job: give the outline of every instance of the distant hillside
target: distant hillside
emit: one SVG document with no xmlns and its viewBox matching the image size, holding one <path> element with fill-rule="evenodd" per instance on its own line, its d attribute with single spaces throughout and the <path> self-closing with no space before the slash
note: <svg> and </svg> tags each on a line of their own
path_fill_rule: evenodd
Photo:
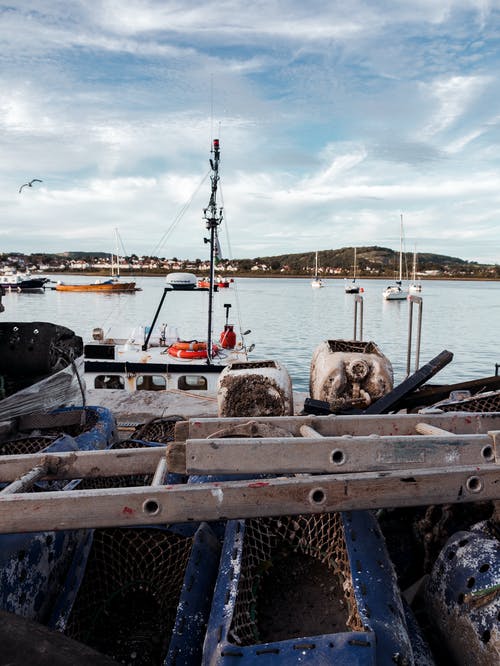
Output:
<svg viewBox="0 0 500 666">
<path fill-rule="evenodd" d="M 376 272 L 387 273 L 399 266 L 399 253 L 389 248 L 374 246 L 356 248 L 357 256 L 357 266 L 359 274 Z M 256 257 L 254 263 L 268 265 L 274 270 L 286 267 L 292 272 L 302 273 L 314 266 L 315 258 L 315 252 Z M 417 255 L 417 265 L 418 271 L 431 271 L 435 270 L 460 271 L 470 265 L 479 266 L 476 262 L 468 262 L 459 258 L 429 253 L 422 253 Z M 328 268 L 338 268 L 348 271 L 352 269 L 354 254 L 354 247 L 345 247 L 335 250 L 323 250 L 318 253 L 318 263 L 324 270 Z M 413 267 L 413 253 L 404 253 L 404 269 L 405 273 Z"/>
</svg>

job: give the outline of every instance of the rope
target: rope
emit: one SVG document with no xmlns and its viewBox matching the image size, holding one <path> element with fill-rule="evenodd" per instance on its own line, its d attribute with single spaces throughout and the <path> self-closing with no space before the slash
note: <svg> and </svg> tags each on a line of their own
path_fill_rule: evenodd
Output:
<svg viewBox="0 0 500 666">
<path fill-rule="evenodd" d="M 194 198 L 199 191 L 202 186 L 205 182 L 210 174 L 211 170 L 209 169 L 187 202 L 183 206 L 174 219 L 170 226 L 167 230 L 163 235 L 160 240 L 152 251 L 151 256 L 157 256 L 157 254 L 161 249 L 167 239 L 181 220 L 184 214 L 191 204 Z"/>
<path fill-rule="evenodd" d="M 232 250 L 229 235 L 227 221 L 227 213 L 224 206 L 224 200 L 221 183 L 219 183 L 220 196 L 222 205 L 224 208 L 224 217 L 223 219 L 225 236 L 227 244 L 228 250 L 228 256 L 231 262 L 233 259 Z M 239 291 L 237 286 L 237 282 L 233 282 L 234 288 L 236 308 L 236 312 L 239 330 L 241 338 L 243 339 L 243 327 L 241 319 L 241 311 L 239 295 Z"/>
</svg>

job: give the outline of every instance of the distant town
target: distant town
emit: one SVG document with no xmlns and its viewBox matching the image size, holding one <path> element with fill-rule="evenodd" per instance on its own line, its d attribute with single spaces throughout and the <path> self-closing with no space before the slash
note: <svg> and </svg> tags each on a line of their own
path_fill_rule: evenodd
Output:
<svg viewBox="0 0 500 666">
<path fill-rule="evenodd" d="M 204 275 L 209 271 L 209 260 L 185 259 L 132 255 L 119 258 L 119 266 L 116 257 L 100 252 L 67 252 L 59 254 L 37 253 L 30 254 L 16 253 L 0 253 L 0 270 L 7 271 L 50 273 L 77 273 L 101 275 L 115 273 L 134 275 L 160 275 L 178 271 L 186 271 Z M 413 254 L 405 253 L 405 275 L 411 276 L 413 267 L 418 278 L 500 279 L 500 264 L 481 264 L 443 255 L 424 253 L 418 255 L 418 260 Z M 233 260 L 222 259 L 217 265 L 216 272 L 233 276 L 255 275 L 278 276 L 311 276 L 315 271 L 315 252 L 307 252 L 285 255 Z M 388 248 L 365 247 L 357 249 L 357 277 L 372 278 L 395 277 L 399 254 Z M 351 276 L 353 271 L 353 248 L 342 248 L 337 250 L 325 250 L 318 253 L 318 274 L 324 277 L 341 278 Z"/>
</svg>

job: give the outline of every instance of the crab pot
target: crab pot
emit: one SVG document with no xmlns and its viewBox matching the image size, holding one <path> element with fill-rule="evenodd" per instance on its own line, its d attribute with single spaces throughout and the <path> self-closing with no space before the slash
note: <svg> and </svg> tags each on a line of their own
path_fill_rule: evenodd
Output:
<svg viewBox="0 0 500 666">
<path fill-rule="evenodd" d="M 51 622 L 51 626 L 71 638 L 87 645 L 121 663 L 139 666 L 160 666 L 164 664 L 196 664 L 200 662 L 202 646 L 219 559 L 220 545 L 207 523 L 201 523 L 198 527 L 191 525 L 186 529 L 174 527 L 111 528 L 94 530 L 92 544 L 85 567 L 75 570 L 73 580 L 68 582 L 67 592 Z"/>
<path fill-rule="evenodd" d="M 314 351 L 310 368 L 310 395 L 312 399 L 328 402 L 334 411 L 356 407 L 365 408 L 393 389 L 393 371 L 391 363 L 380 351 L 376 344 L 371 342 L 336 340 L 328 340 L 321 343 Z"/>
<path fill-rule="evenodd" d="M 440 640 L 444 642 L 447 651 L 456 665 L 479 666 L 495 666 L 499 663 L 500 643 L 499 617 L 500 611 L 500 542 L 493 530 L 488 529 L 488 521 L 483 521 L 467 531 L 456 532 L 446 543 L 435 563 L 427 584 L 425 593 L 426 611 L 432 623 L 438 628 Z"/>
<path fill-rule="evenodd" d="M 71 569 L 81 562 L 89 545 L 89 532 L 85 530 L 65 530 L 30 533 L 0 534 L 0 609 L 44 624 L 48 622 Z M 48 453 L 76 450 L 104 449 L 116 438 L 115 420 L 107 409 L 87 407 L 58 409 L 48 414 L 40 414 L 40 427 L 30 431 L 18 431 L 10 434 L 0 442 L 0 455 L 18 455 L 38 453 L 44 451 Z M 51 491 L 63 491 L 66 481 L 41 481 L 34 484 L 33 489 L 38 492 Z M 68 412 L 81 412 L 81 422 L 63 427 L 57 424 L 58 416 Z M 31 424 L 35 426 L 35 419 L 30 417 Z"/>
<path fill-rule="evenodd" d="M 293 395 L 291 378 L 288 372 L 278 361 L 249 361 L 231 363 L 223 369 L 219 377 L 217 394 L 218 406 L 218 416 L 223 417 L 250 416 L 282 416 L 293 415 Z"/>
<path fill-rule="evenodd" d="M 228 521 L 221 560 L 203 652 L 202 665 L 209 666 L 224 664 L 317 664 L 330 663 L 338 666 L 415 664 L 413 649 L 394 572 L 375 518 L 366 512 L 334 513 Z"/>
</svg>

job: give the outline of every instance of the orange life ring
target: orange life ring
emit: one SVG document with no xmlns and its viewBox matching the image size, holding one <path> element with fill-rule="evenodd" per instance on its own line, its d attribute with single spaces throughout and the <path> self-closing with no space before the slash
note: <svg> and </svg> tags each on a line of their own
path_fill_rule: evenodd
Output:
<svg viewBox="0 0 500 666">
<path fill-rule="evenodd" d="M 168 352 L 172 357 L 188 359 L 202 359 L 207 358 L 207 343 L 203 342 L 192 341 L 188 342 L 181 341 L 172 344 L 168 349 Z M 218 352 L 218 345 L 212 345 L 212 353 L 214 354 Z"/>
<path fill-rule="evenodd" d="M 197 351 L 206 350 L 207 346 L 206 342 L 198 342 L 196 339 L 191 341 L 179 341 L 172 344 L 170 348 L 174 350 L 182 350 Z"/>
</svg>

